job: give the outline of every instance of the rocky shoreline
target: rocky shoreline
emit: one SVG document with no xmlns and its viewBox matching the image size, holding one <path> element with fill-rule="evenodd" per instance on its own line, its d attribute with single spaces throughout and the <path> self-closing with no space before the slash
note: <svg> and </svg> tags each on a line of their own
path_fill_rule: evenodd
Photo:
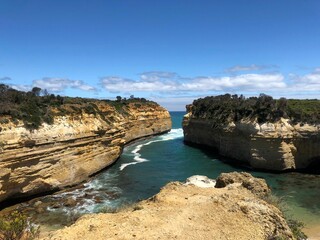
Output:
<svg viewBox="0 0 320 240">
<path fill-rule="evenodd" d="M 22 121 L 1 121 L 0 128 L 1 155 L 0 166 L 0 202 L 8 199 L 32 196 L 37 194 L 61 189 L 78 184 L 94 174 L 109 166 L 117 160 L 120 155 L 125 144 L 136 139 L 167 132 L 171 129 L 171 120 L 169 112 L 154 102 L 131 102 L 124 104 L 120 110 L 115 106 L 104 101 L 95 101 L 95 106 L 99 109 L 99 114 L 75 113 L 71 110 L 63 116 L 55 116 L 53 125 L 43 123 L 38 129 L 30 130 L 25 127 Z"/>
<path fill-rule="evenodd" d="M 313 165 L 318 166 L 320 163 L 320 125 L 314 124 L 313 125 L 300 123 L 292 124 L 288 119 L 282 118 L 275 122 L 258 123 L 257 121 L 250 119 L 242 119 L 236 122 L 231 121 L 227 124 L 221 125 L 217 125 L 214 120 L 194 117 L 192 110 L 192 104 L 187 107 L 188 112 L 183 120 L 184 141 L 187 143 L 205 146 L 217 152 L 221 155 L 229 158 L 235 162 L 248 165 L 253 168 L 262 170 L 279 171 L 305 169 Z"/>
<path fill-rule="evenodd" d="M 255 178 L 247 173 L 235 173 L 223 174 L 214 181 L 203 176 L 195 176 L 189 179 L 187 183 L 175 182 L 170 183 L 161 189 L 160 193 L 131 207 L 122 210 L 116 213 L 89 214 L 80 218 L 75 224 L 42 237 L 44 239 L 145 239 L 213 239 L 239 239 L 274 239 L 282 237 L 284 239 L 295 239 L 280 210 L 262 199 L 270 194 L 270 190 L 264 180 Z"/>
</svg>

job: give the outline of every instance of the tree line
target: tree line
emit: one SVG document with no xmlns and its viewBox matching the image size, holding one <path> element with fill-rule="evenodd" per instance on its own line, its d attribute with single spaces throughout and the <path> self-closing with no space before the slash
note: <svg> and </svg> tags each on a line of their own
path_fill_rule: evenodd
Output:
<svg viewBox="0 0 320 240">
<path fill-rule="evenodd" d="M 76 116 L 84 112 L 88 114 L 99 114 L 102 119 L 106 120 L 106 112 L 102 112 L 97 105 L 97 99 L 93 99 L 74 97 L 69 97 L 52 94 L 49 94 L 47 90 L 36 87 L 32 88 L 32 90 L 27 92 L 16 90 L 4 84 L 0 84 L 0 123 L 8 123 L 9 119 L 14 122 L 21 119 L 24 123 L 25 127 L 31 130 L 36 129 L 43 123 L 53 124 L 54 116 L 61 115 L 71 114 Z M 116 111 L 122 114 L 126 114 L 126 106 L 131 103 L 135 104 L 136 107 L 140 107 L 143 104 L 157 104 L 144 98 L 138 98 L 131 95 L 129 99 L 117 96 L 115 101 L 107 100 L 101 100 L 114 107 Z M 8 118 L 2 116 L 10 116 Z"/>
<path fill-rule="evenodd" d="M 320 122 L 320 101 L 315 99 L 309 100 L 285 99 L 287 98 L 274 99 L 270 96 L 265 94 L 260 94 L 259 97 L 251 97 L 247 98 L 242 95 L 238 96 L 238 95 L 225 94 L 223 95 L 201 98 L 193 102 L 192 113 L 194 117 L 199 118 L 212 119 L 215 123 L 223 125 L 231 121 L 237 122 L 244 118 L 253 120 L 256 119 L 260 123 L 277 121 L 281 118 L 289 118 L 294 123 L 300 122 L 305 123 L 315 124 Z"/>
</svg>

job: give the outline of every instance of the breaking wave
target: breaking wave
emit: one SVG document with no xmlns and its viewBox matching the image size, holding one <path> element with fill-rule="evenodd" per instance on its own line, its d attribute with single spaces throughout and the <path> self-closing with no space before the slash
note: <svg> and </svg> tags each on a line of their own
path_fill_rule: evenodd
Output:
<svg viewBox="0 0 320 240">
<path fill-rule="evenodd" d="M 142 158 L 140 153 L 139 153 L 141 149 L 145 146 L 149 145 L 156 142 L 168 141 L 181 138 L 183 137 L 183 129 L 181 128 L 177 128 L 179 129 L 173 129 L 169 132 L 166 134 L 161 135 L 156 137 L 155 140 L 152 140 L 142 144 L 137 145 L 131 152 L 131 155 L 132 153 L 134 157 L 133 158 L 135 161 L 127 163 L 121 164 L 120 168 L 119 168 L 121 172 L 124 168 L 125 168 L 130 165 L 134 165 L 140 163 L 148 161 L 148 159 Z"/>
</svg>

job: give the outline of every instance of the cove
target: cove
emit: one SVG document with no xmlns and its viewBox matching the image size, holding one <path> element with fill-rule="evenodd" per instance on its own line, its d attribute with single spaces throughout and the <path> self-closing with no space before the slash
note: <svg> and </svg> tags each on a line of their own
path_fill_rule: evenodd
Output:
<svg viewBox="0 0 320 240">
<path fill-rule="evenodd" d="M 284 173 L 280 174 L 251 171 L 230 165 L 220 160 L 221 156 L 188 146 L 183 143 L 183 135 L 181 124 L 184 112 L 171 112 L 173 126 L 171 132 L 135 142 L 125 147 L 123 153 L 117 162 L 109 168 L 94 177 L 86 183 L 75 189 L 44 197 L 39 200 L 48 205 L 40 215 L 33 207 L 31 211 L 36 221 L 49 226 L 52 230 L 69 224 L 82 214 L 97 212 L 112 212 L 122 206 L 150 197 L 158 192 L 160 188 L 170 181 L 182 181 L 193 175 L 205 175 L 211 178 L 216 178 L 221 172 L 246 171 L 257 177 L 263 177 L 272 188 L 274 194 L 282 198 L 286 206 L 288 215 L 305 223 L 308 229 L 320 225 L 320 184 L 320 175 L 296 173 Z M 63 202 L 67 199 L 75 200 L 73 204 Z"/>
</svg>

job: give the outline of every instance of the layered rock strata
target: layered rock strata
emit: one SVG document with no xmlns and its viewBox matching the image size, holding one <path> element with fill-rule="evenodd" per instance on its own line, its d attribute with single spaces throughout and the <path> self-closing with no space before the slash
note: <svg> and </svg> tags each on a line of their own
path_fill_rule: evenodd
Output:
<svg viewBox="0 0 320 240">
<path fill-rule="evenodd" d="M 256 196 L 253 192 L 262 193 L 269 189 L 264 180 L 257 180 L 249 174 L 238 174 L 234 173 L 230 175 L 224 175 L 223 179 L 218 180 L 222 183 L 224 179 L 228 179 L 223 188 L 215 188 L 212 184 L 213 180 L 199 176 L 193 177 L 185 184 L 178 182 L 169 183 L 156 195 L 147 200 L 141 202 L 134 206 L 116 213 L 92 214 L 81 217 L 75 224 L 50 234 L 44 239 L 66 239 L 70 240 L 75 239 L 184 239 L 228 239 L 232 240 L 253 239 L 293 239 L 292 233 L 279 209 Z M 251 191 L 243 186 L 243 182 L 250 183 Z"/>
<path fill-rule="evenodd" d="M 133 103 L 127 104 L 119 111 L 112 105 L 102 101 L 95 102 L 101 114 L 88 114 L 83 111 L 81 114 L 75 114 L 70 111 L 63 116 L 55 116 L 53 125 L 42 124 L 39 129 L 31 131 L 25 128 L 21 121 L 1 121 L 0 128 L 0 201 L 10 198 L 22 197 L 59 189 L 82 182 L 90 176 L 113 163 L 121 154 L 124 144 L 139 138 L 166 132 L 171 129 L 171 120 L 168 111 L 153 102 L 148 102 L 141 104 Z"/>
<path fill-rule="evenodd" d="M 186 143 L 202 145 L 208 147 L 222 155 L 247 164 L 257 169 L 261 169 L 281 171 L 291 169 L 303 169 L 308 167 L 313 164 L 320 166 L 320 125 L 301 124 L 303 123 L 292 124 L 289 119 L 282 118 L 276 122 L 258 123 L 256 120 L 242 119 L 236 122 L 231 121 L 223 126 L 216 124 L 213 120 L 194 117 L 192 113 L 192 104 L 187 107 L 188 112 L 184 117 L 183 122 L 184 140 Z"/>
</svg>

